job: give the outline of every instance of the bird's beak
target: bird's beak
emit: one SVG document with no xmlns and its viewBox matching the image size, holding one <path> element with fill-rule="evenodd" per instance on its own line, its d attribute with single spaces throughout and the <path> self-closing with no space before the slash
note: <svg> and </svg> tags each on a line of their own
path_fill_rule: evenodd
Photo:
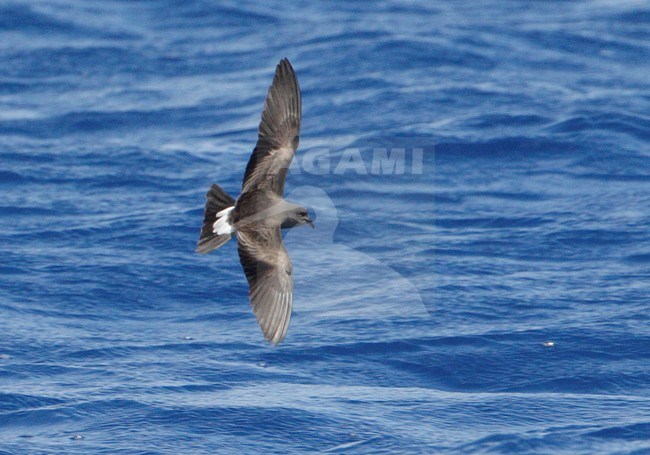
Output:
<svg viewBox="0 0 650 455">
<path fill-rule="evenodd" d="M 315 226 L 314 222 L 310 219 L 308 218 L 306 221 L 306 223 L 310 225 L 313 230 L 315 227 Z"/>
</svg>

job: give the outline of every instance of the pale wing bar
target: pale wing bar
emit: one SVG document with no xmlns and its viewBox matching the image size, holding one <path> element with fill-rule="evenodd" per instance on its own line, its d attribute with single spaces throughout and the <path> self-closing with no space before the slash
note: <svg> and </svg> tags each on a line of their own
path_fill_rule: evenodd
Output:
<svg viewBox="0 0 650 455">
<path fill-rule="evenodd" d="M 265 101 L 258 133 L 258 141 L 249 161 L 244 176 L 242 193 L 253 189 L 270 189 L 281 196 L 284 190 L 284 184 L 288 168 L 298 146 L 301 120 L 301 94 L 296 75 L 291 65 L 287 59 L 283 59 L 277 66 L 273 82 L 270 87 Z"/>
<path fill-rule="evenodd" d="M 238 249 L 240 260 L 249 284 L 251 305 L 265 338 L 274 344 L 278 344 L 284 339 L 289 325 L 292 307 L 292 265 L 282 241 L 280 227 L 266 228 L 257 225 L 254 230 L 244 230 L 238 231 Z"/>
</svg>

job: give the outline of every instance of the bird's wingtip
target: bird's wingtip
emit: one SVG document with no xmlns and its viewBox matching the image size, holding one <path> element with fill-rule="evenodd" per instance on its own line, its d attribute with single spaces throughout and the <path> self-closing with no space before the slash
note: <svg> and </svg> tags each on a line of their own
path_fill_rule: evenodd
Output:
<svg viewBox="0 0 650 455">
<path fill-rule="evenodd" d="M 291 63 L 287 57 L 283 57 L 278 64 L 278 67 L 287 67 L 292 70 L 293 70 L 292 64 Z"/>
</svg>

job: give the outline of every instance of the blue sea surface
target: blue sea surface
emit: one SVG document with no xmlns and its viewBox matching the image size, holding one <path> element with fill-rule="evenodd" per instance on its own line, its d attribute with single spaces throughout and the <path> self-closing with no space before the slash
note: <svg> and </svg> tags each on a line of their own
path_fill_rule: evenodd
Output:
<svg viewBox="0 0 650 455">
<path fill-rule="evenodd" d="M 0 454 L 380 453 L 650 453 L 650 5 L 642 1 L 407 1 L 329 2 L 8 0 L 0 3 Z M 294 312 L 286 340 L 275 348 L 264 341 L 248 301 L 248 290 L 234 241 L 205 257 L 194 253 L 207 189 L 214 181 L 237 197 L 275 65 L 284 57 L 291 59 L 303 91 L 302 143 L 287 181 L 286 197 L 311 208 L 317 227 L 291 229 L 284 240 L 294 265 Z"/>
</svg>

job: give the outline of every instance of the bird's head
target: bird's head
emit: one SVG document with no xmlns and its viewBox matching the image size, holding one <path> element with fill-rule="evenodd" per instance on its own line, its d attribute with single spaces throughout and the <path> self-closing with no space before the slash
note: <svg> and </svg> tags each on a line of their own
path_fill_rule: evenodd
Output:
<svg viewBox="0 0 650 455">
<path fill-rule="evenodd" d="M 291 209 L 285 212 L 285 217 L 282 223 L 282 228 L 290 228 L 301 225 L 308 224 L 313 228 L 315 227 L 313 222 L 310 217 L 307 209 L 299 205 L 291 204 Z"/>
<path fill-rule="evenodd" d="M 308 210 L 303 207 L 299 207 L 295 210 L 294 215 L 297 222 L 296 224 L 298 225 L 307 224 L 314 228 L 315 226 L 312 219 L 309 216 Z"/>
</svg>

